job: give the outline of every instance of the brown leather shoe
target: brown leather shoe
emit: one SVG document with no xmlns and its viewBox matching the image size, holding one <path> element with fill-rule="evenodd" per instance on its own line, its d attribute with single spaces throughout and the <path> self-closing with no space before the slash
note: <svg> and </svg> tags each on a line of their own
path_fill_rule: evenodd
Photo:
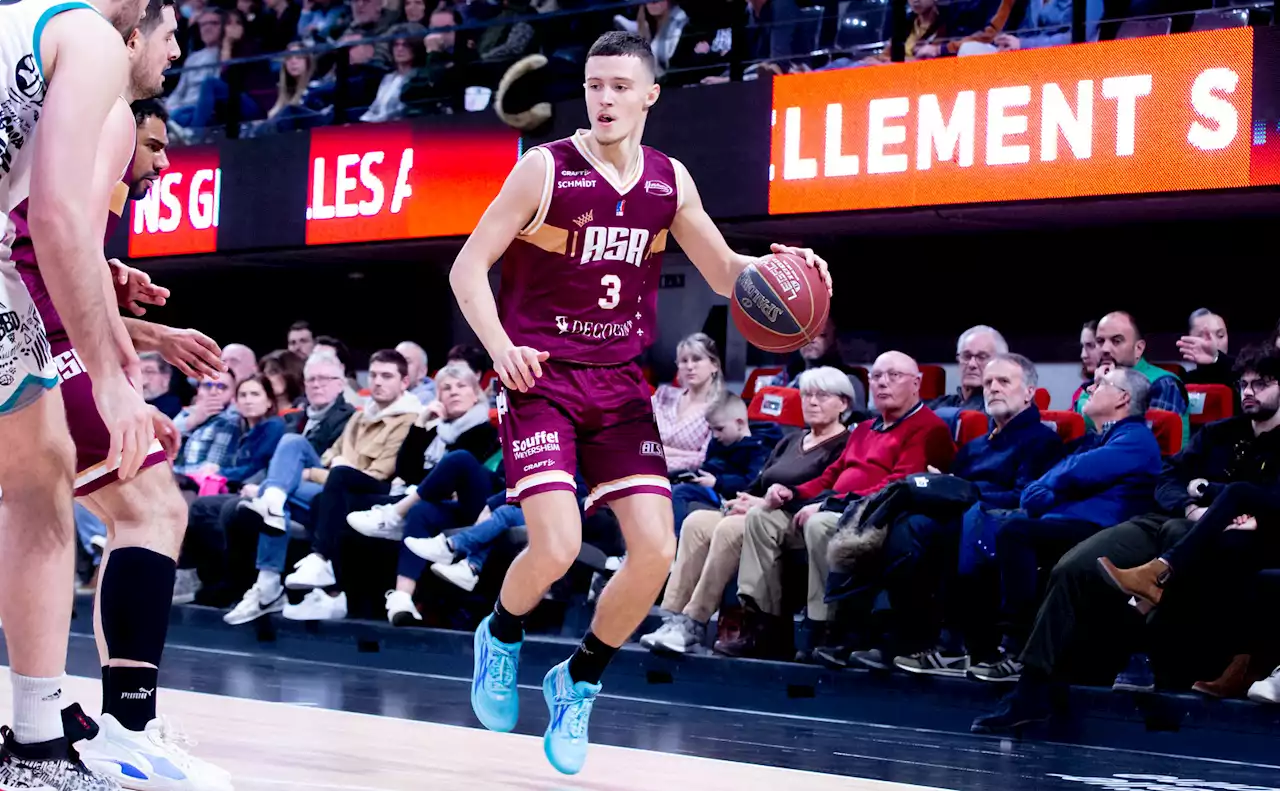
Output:
<svg viewBox="0 0 1280 791">
<path fill-rule="evenodd" d="M 1192 687 L 1195 692 L 1218 698 L 1244 698 L 1251 683 L 1250 677 L 1248 672 L 1251 659 L 1250 655 L 1236 655 L 1219 678 L 1212 681 L 1203 681 L 1195 683 Z"/>
<path fill-rule="evenodd" d="M 1171 572 L 1167 563 L 1158 558 L 1135 568 L 1121 569 L 1116 566 L 1106 557 L 1099 557 L 1097 563 L 1105 578 L 1111 585 L 1134 599 L 1132 604 L 1144 614 L 1159 605 L 1163 591 L 1163 587 Z"/>
</svg>

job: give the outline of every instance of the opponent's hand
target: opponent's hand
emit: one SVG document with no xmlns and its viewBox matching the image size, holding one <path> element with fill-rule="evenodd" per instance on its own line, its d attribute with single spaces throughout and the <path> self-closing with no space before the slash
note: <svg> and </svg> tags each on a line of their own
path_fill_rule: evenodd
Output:
<svg viewBox="0 0 1280 791">
<path fill-rule="evenodd" d="M 787 253 L 803 257 L 809 266 L 816 267 L 827 286 L 829 295 L 833 294 L 833 283 L 827 262 L 819 256 L 810 248 L 799 248 L 775 243 L 770 246 L 773 253 Z"/>
<path fill-rule="evenodd" d="M 200 379 L 226 372 L 228 368 L 221 358 L 221 350 L 217 343 L 203 334 L 193 329 L 178 329 L 165 327 L 158 345 L 158 350 L 162 357 L 186 376 Z"/>
<path fill-rule="evenodd" d="M 139 390 L 131 384 L 121 371 L 114 375 L 95 379 L 93 385 L 93 395 L 99 414 L 110 433 L 110 443 L 107 458 L 108 465 L 118 462 L 117 474 L 121 481 L 130 480 L 136 475 L 155 437 L 153 418 L 154 409 L 146 404 Z"/>
<path fill-rule="evenodd" d="M 175 460 L 181 445 L 181 435 L 173 421 L 166 415 L 153 407 L 152 424 L 155 435 L 164 449 L 167 458 L 171 463 Z"/>
<path fill-rule="evenodd" d="M 110 267 L 118 305 L 128 310 L 136 316 L 143 316 L 146 312 L 145 304 L 159 307 L 165 305 L 170 294 L 169 290 L 153 284 L 149 275 L 142 271 L 128 266 L 116 259 L 111 259 L 107 262 Z"/>
<path fill-rule="evenodd" d="M 534 386 L 536 379 L 542 376 L 541 363 L 549 359 L 549 353 L 538 351 L 528 346 L 512 346 L 503 353 L 494 357 L 494 368 L 505 388 L 526 392 Z"/>
</svg>

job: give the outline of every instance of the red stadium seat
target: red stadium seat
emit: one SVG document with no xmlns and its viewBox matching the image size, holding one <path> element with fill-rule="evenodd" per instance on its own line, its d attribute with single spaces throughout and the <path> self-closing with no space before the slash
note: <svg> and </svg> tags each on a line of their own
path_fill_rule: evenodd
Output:
<svg viewBox="0 0 1280 791">
<path fill-rule="evenodd" d="M 805 423 L 803 416 L 800 393 L 797 389 L 767 386 L 760 389 L 751 400 L 748 412 L 748 419 L 754 421 L 767 421 L 795 427 L 803 427 Z"/>
<path fill-rule="evenodd" d="M 1175 374 L 1180 378 L 1185 379 L 1187 372 L 1184 365 L 1177 363 L 1155 363 L 1156 367 L 1157 367 Z"/>
<path fill-rule="evenodd" d="M 946 393 L 946 378 L 945 369 L 938 365 L 920 365 L 920 369 L 922 377 L 920 388 L 920 398 L 926 401 L 936 398 Z"/>
<path fill-rule="evenodd" d="M 849 368 L 849 373 L 859 380 L 863 385 L 865 392 L 870 392 L 869 383 L 869 372 L 867 368 L 863 366 L 853 366 Z"/>
<path fill-rule="evenodd" d="M 1049 409 L 1051 401 L 1050 393 L 1044 388 L 1037 388 L 1034 395 L 1034 403 L 1042 412 Z"/>
<path fill-rule="evenodd" d="M 1189 417 L 1191 425 L 1196 426 L 1230 417 L 1234 414 L 1234 393 L 1228 386 L 1217 384 L 1200 385 L 1190 384 L 1186 386 L 1189 399 Z"/>
<path fill-rule="evenodd" d="M 1183 426 L 1181 418 L 1178 414 L 1166 410 L 1151 409 L 1146 412 L 1147 423 L 1154 433 L 1159 444 L 1162 456 L 1171 456 L 1179 452 L 1182 448 Z"/>
<path fill-rule="evenodd" d="M 499 425 L 499 414 L 497 409 L 492 409 L 492 407 L 489 411 L 489 421 L 496 429 Z"/>
<path fill-rule="evenodd" d="M 1067 411 L 1041 411 L 1042 423 L 1056 430 L 1063 442 L 1070 442 L 1084 436 L 1086 429 L 1083 417 L 1075 412 Z"/>
<path fill-rule="evenodd" d="M 743 398 L 753 398 L 760 385 L 759 383 L 761 379 L 767 380 L 775 376 L 785 370 L 780 366 L 772 366 L 768 367 L 758 367 L 751 372 L 744 383 L 743 392 Z"/>
<path fill-rule="evenodd" d="M 964 410 L 959 412 L 955 441 L 957 445 L 963 445 L 974 439 L 985 435 L 989 427 L 989 417 L 985 413 L 974 410 Z"/>
<path fill-rule="evenodd" d="M 481 387 L 484 391 L 489 392 L 491 384 L 498 379 L 498 374 L 492 369 L 485 372 L 482 376 L 480 381 Z"/>
</svg>

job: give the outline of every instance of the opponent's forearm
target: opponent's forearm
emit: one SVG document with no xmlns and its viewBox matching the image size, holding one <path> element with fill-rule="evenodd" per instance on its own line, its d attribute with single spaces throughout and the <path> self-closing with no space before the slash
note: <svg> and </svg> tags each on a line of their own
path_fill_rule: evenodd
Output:
<svg viewBox="0 0 1280 791">
<path fill-rule="evenodd" d="M 513 344 L 501 323 L 494 295 L 487 278 L 487 267 L 481 267 L 464 259 L 465 251 L 459 257 L 450 273 L 450 283 L 463 315 L 485 349 L 492 357 Z"/>
<path fill-rule="evenodd" d="M 122 321 L 136 350 L 142 352 L 160 351 L 160 347 L 164 326 L 132 317 L 122 317 Z"/>
</svg>

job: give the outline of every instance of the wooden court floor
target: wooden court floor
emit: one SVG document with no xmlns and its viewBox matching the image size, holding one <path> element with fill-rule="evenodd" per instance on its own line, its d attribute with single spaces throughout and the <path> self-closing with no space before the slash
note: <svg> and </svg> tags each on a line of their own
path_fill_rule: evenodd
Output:
<svg viewBox="0 0 1280 791">
<path fill-rule="evenodd" d="M 191 751 L 226 768 L 234 775 L 236 791 L 427 791 L 473 791 L 504 789 L 527 791 L 876 791 L 936 791 L 920 786 L 798 771 L 689 756 L 595 745 L 582 773 L 571 778 L 559 774 L 545 761 L 540 738 L 516 734 L 496 734 L 485 730 L 181 691 L 161 690 L 161 712 L 179 721 L 183 730 L 197 742 Z M 100 710 L 100 682 L 96 679 L 70 677 L 67 691 L 91 714 Z M 10 684 L 0 682 L 0 712 L 10 713 Z"/>
</svg>

